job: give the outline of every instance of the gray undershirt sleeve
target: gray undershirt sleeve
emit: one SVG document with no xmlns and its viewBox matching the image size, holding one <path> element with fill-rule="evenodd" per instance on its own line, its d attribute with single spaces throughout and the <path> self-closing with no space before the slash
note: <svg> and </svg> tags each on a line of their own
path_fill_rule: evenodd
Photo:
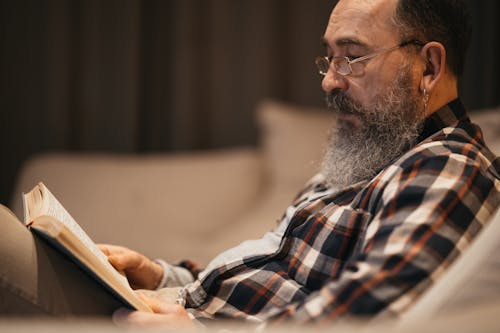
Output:
<svg viewBox="0 0 500 333">
<path fill-rule="evenodd" d="M 182 287 L 194 281 L 194 277 L 192 275 L 190 271 L 185 268 L 178 266 L 172 265 L 168 263 L 161 259 L 155 259 L 154 261 L 162 266 L 163 270 L 163 275 L 162 279 L 158 285 L 156 290 L 168 287 Z"/>
</svg>

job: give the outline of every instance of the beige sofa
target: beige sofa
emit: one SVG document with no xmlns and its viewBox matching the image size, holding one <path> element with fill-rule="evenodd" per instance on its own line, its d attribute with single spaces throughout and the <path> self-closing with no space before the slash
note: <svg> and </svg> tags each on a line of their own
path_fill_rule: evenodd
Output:
<svg viewBox="0 0 500 333">
<path fill-rule="evenodd" d="M 261 103 L 256 114 L 260 130 L 260 147 L 196 153 L 140 155 L 75 154 L 46 154 L 34 157 L 21 169 L 16 185 L 11 206 L 20 216 L 20 194 L 34 186 L 39 181 L 43 181 L 68 209 L 95 241 L 125 245 L 138 250 L 152 257 L 162 257 L 171 261 L 188 258 L 197 260 L 203 264 L 220 251 L 245 239 L 258 237 L 271 228 L 302 184 L 318 170 L 325 138 L 332 121 L 328 112 L 307 109 L 271 101 Z M 486 139 L 493 151 L 500 156 L 500 108 L 472 113 L 472 119 L 483 127 Z M 437 309 L 425 305 L 409 313 L 408 322 L 412 323 L 430 313 L 436 313 Z M 493 290 L 500 291 L 500 266 L 497 261 L 488 284 Z M 470 287 L 472 298 L 482 301 L 485 294 L 477 294 Z M 448 303 L 433 302 L 432 294 L 428 303 L 446 307 Z M 500 233 L 489 243 L 500 244 Z M 437 295 L 443 294 L 438 287 Z M 476 256 L 482 255 L 481 248 Z"/>
<path fill-rule="evenodd" d="M 259 108 L 257 115 L 261 136 L 261 148 L 242 148 L 196 153 L 141 155 L 81 154 L 47 154 L 36 156 L 25 165 L 20 172 L 12 200 L 12 209 L 21 217 L 21 193 L 30 190 L 38 181 L 43 181 L 95 241 L 121 244 L 139 250 L 152 257 L 161 256 L 168 260 L 193 259 L 205 263 L 220 251 L 245 239 L 258 237 L 271 228 L 304 182 L 315 173 L 320 163 L 323 144 L 332 121 L 327 112 L 316 110 L 306 110 L 274 102 L 265 102 Z"/>
</svg>

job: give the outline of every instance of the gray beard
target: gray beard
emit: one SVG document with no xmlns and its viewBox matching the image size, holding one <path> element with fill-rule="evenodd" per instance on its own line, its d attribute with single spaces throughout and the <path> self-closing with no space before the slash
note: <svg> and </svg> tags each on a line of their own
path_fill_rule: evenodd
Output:
<svg viewBox="0 0 500 333">
<path fill-rule="evenodd" d="M 322 165 L 322 172 L 329 184 L 335 187 L 342 187 L 354 184 L 360 181 L 372 178 L 392 161 L 414 146 L 420 132 L 424 114 L 419 109 L 419 99 L 412 93 L 410 71 L 406 68 L 386 93 L 378 95 L 370 107 L 364 107 L 350 98 L 340 91 L 335 91 L 327 95 L 327 105 L 336 115 L 343 114 L 351 114 L 357 116 L 362 125 L 358 127 L 349 122 L 338 119 L 331 131 Z"/>
</svg>

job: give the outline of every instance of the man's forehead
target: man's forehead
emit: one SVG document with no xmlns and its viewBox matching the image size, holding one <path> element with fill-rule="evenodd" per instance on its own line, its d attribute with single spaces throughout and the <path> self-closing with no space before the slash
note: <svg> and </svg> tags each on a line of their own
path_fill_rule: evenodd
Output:
<svg viewBox="0 0 500 333">
<path fill-rule="evenodd" d="M 398 43 L 399 36 L 394 26 L 393 19 L 396 6 L 398 0 L 340 0 L 332 12 L 328 24 L 324 37 L 324 41 L 328 44 L 334 44 L 340 46 L 347 44 L 352 43 L 364 46 L 377 45 L 385 45 L 389 43 Z"/>
</svg>

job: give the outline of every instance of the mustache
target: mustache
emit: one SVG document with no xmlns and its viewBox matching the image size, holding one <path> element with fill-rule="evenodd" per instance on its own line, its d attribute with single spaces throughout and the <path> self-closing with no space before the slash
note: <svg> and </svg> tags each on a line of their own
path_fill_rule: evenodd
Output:
<svg viewBox="0 0 500 333">
<path fill-rule="evenodd" d="M 339 90 L 335 90 L 326 94 L 326 104 L 328 109 L 336 113 L 336 114 L 340 113 L 344 113 L 358 115 L 362 115 L 363 113 L 361 110 L 363 109 L 362 105 L 358 103 L 348 96 L 343 92 Z"/>
</svg>

